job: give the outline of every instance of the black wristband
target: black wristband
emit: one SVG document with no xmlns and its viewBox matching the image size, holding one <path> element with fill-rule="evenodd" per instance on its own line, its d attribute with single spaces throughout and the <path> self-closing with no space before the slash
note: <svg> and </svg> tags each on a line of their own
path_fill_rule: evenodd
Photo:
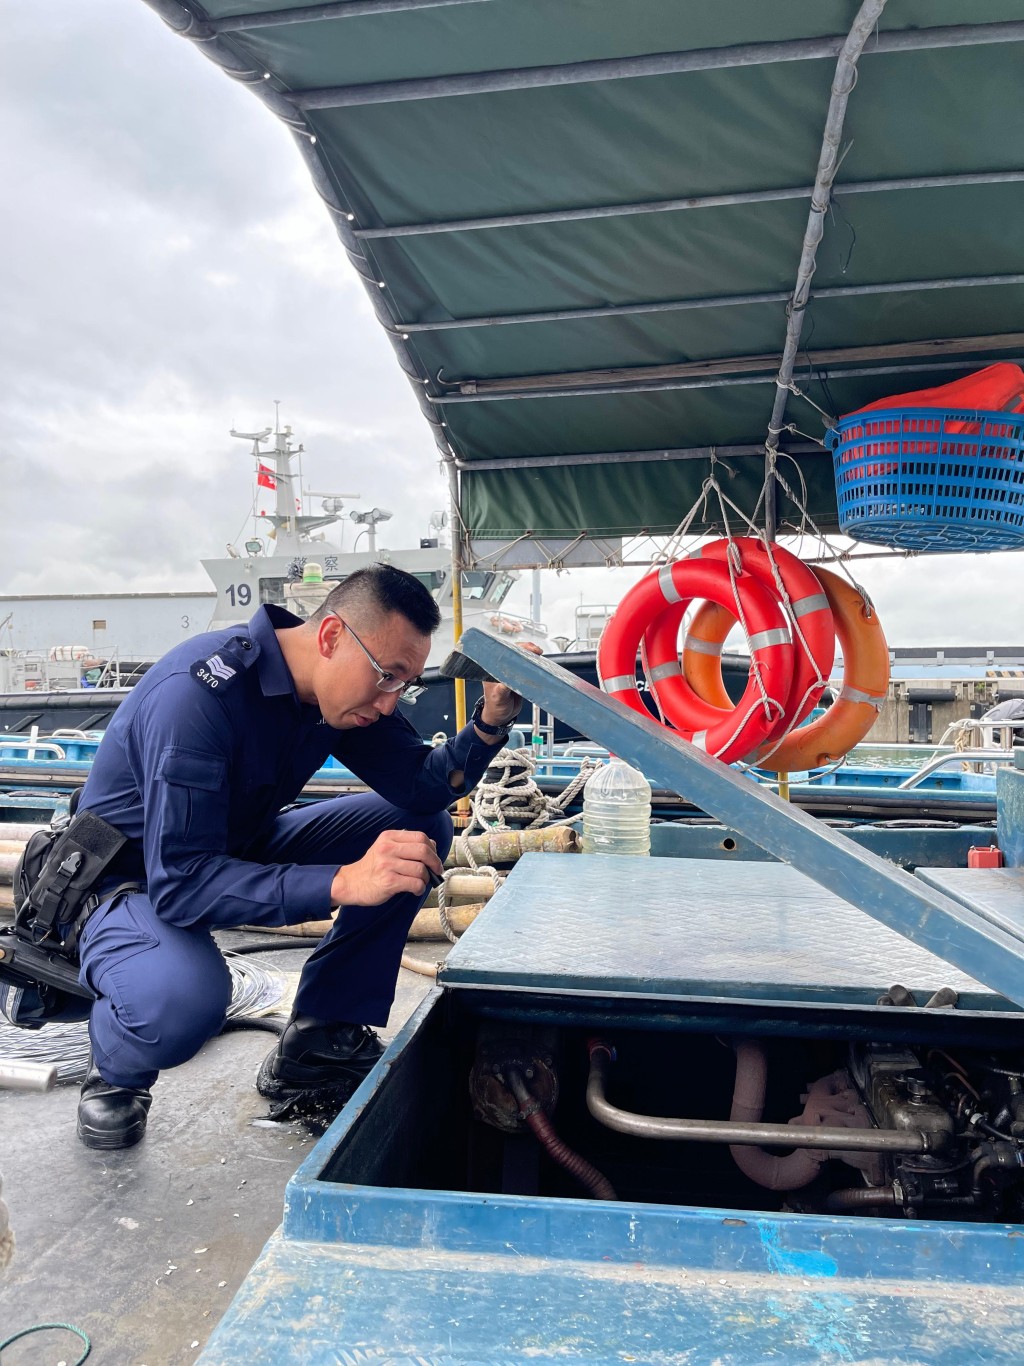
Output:
<svg viewBox="0 0 1024 1366">
<path fill-rule="evenodd" d="M 507 722 L 499 726 L 482 721 L 481 716 L 485 703 L 485 697 L 480 697 L 475 705 L 472 716 L 472 723 L 485 735 L 507 737 L 513 725 L 518 718 L 519 712 Z"/>
</svg>

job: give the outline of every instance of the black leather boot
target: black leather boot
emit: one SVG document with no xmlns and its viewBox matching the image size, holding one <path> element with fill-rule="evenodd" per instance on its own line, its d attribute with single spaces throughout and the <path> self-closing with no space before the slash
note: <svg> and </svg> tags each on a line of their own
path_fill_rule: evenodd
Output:
<svg viewBox="0 0 1024 1366">
<path fill-rule="evenodd" d="M 258 1092 L 272 1101 L 270 1116 L 278 1119 L 296 1113 L 322 1116 L 337 1113 L 383 1054 L 384 1046 L 376 1033 L 366 1025 L 322 1022 L 309 1017 L 295 1016 L 288 1024 L 276 1049 L 266 1057 L 259 1071 L 256 1084 Z"/>
<path fill-rule="evenodd" d="M 148 1113 L 152 1098 L 149 1089 L 119 1087 L 107 1082 L 100 1073 L 90 1053 L 88 1070 L 81 1087 L 81 1096 L 78 1108 L 77 1134 L 86 1147 L 94 1149 L 119 1149 L 133 1146 L 141 1140 L 145 1133 Z"/>
</svg>

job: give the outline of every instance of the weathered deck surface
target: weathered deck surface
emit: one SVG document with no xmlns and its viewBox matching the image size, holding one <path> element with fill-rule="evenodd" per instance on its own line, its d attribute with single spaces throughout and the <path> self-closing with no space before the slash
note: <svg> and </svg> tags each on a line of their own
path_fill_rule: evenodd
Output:
<svg viewBox="0 0 1024 1366">
<path fill-rule="evenodd" d="M 16 1238 L 15 1260 L 0 1276 L 0 1338 L 33 1324 L 64 1321 L 80 1327 L 93 1341 L 90 1366 L 180 1366 L 193 1362 L 282 1216 L 285 1185 L 316 1139 L 300 1124 L 265 1125 L 266 1103 L 255 1091 L 255 1072 L 275 1038 L 267 1032 L 243 1031 L 216 1038 L 192 1061 L 161 1076 L 156 1086 L 146 1139 L 134 1149 L 106 1154 L 85 1150 L 75 1135 L 78 1085 L 64 1085 L 45 1095 L 0 1091 L 0 1172 Z M 3 1352 L 3 1366 L 48 1366 L 77 1360 L 82 1344 L 70 1334 L 53 1332 L 24 1338 Z M 403 970 L 385 1038 L 393 1036 L 431 984 L 427 978 Z M 294 973 L 302 964 L 304 952 L 294 949 L 259 955 L 260 965 Z M 430 962 L 435 946 L 417 945 L 416 956 Z"/>
</svg>

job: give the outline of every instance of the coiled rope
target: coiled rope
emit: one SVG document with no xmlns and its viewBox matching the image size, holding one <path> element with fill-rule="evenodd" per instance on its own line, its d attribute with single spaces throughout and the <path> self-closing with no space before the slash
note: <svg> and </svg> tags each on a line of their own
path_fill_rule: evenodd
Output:
<svg viewBox="0 0 1024 1366">
<path fill-rule="evenodd" d="M 0 1353 L 15 1342 L 29 1335 L 50 1330 L 64 1330 L 77 1335 L 84 1344 L 84 1350 L 71 1366 L 82 1366 L 90 1354 L 92 1345 L 90 1340 L 84 1332 L 72 1324 L 60 1322 L 54 1322 L 35 1325 L 21 1330 L 12 1334 L 0 1341 Z"/>
<path fill-rule="evenodd" d="M 557 797 L 550 797 L 541 790 L 535 780 L 536 760 L 529 747 L 515 749 L 503 748 L 493 759 L 471 799 L 471 816 L 466 828 L 456 836 L 455 844 L 465 862 L 463 867 L 447 869 L 437 891 L 439 922 L 448 942 L 455 943 L 458 937 L 451 925 L 447 912 L 449 879 L 463 872 L 466 865 L 476 873 L 490 876 L 496 892 L 507 876 L 490 865 L 477 863 L 468 838 L 478 828 L 484 832 L 495 829 L 506 830 L 513 826 L 526 830 L 568 823 L 575 818 L 566 816 L 566 809 L 599 765 L 597 761 L 584 759 L 577 774 Z"/>
</svg>

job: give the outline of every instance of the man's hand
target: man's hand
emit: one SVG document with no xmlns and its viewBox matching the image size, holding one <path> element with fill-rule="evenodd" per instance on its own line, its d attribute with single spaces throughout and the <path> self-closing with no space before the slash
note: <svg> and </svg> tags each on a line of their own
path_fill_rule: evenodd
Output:
<svg viewBox="0 0 1024 1366">
<path fill-rule="evenodd" d="M 429 884 L 428 870 L 439 878 L 443 876 L 443 866 L 438 857 L 435 845 L 424 833 L 417 831 L 387 830 L 378 836 L 363 858 L 338 870 L 331 884 L 331 897 L 333 905 L 375 906 L 400 893 L 424 894 Z"/>
<path fill-rule="evenodd" d="M 523 700 L 520 694 L 500 682 L 484 682 L 482 686 L 484 703 L 480 719 L 490 725 L 503 726 L 518 716 Z M 523 642 L 518 644 L 517 648 L 541 656 L 543 651 L 537 644 L 530 642 Z M 488 740 L 492 737 L 483 737 Z"/>
</svg>

